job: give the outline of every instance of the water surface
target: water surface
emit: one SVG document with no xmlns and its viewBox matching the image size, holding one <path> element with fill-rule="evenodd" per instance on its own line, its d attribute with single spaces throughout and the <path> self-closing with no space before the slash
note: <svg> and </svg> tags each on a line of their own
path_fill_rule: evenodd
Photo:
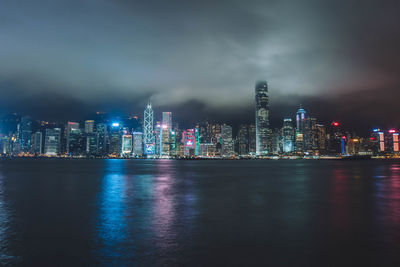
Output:
<svg viewBox="0 0 400 267">
<path fill-rule="evenodd" d="M 400 161 L 320 161 L 304 160 L 282 161 L 188 161 L 166 160 L 72 160 L 47 159 L 0 159 L 0 265 L 56 266 L 173 266 L 246 265 L 297 266 L 400 266 Z"/>
</svg>

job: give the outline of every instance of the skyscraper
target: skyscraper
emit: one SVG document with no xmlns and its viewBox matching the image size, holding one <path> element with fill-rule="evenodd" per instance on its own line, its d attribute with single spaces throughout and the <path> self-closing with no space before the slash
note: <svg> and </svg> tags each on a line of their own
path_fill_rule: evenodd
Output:
<svg viewBox="0 0 400 267">
<path fill-rule="evenodd" d="M 162 112 L 162 124 L 167 126 L 170 131 L 172 127 L 172 112 Z"/>
<path fill-rule="evenodd" d="M 243 156 L 248 155 L 249 151 L 249 134 L 248 127 L 249 126 L 241 124 L 239 129 L 238 136 L 238 151 L 239 155 Z"/>
<path fill-rule="evenodd" d="M 19 135 L 21 147 L 22 152 L 28 152 L 30 151 L 31 143 L 32 126 L 32 122 L 30 118 L 25 116 L 21 118 L 20 127 L 19 129 L 20 131 Z"/>
<path fill-rule="evenodd" d="M 124 156 L 130 156 L 132 152 L 133 145 L 132 140 L 132 135 L 128 134 L 124 134 L 123 136 L 122 134 L 122 141 L 121 154 Z"/>
<path fill-rule="evenodd" d="M 306 118 L 306 112 L 300 105 L 300 107 L 297 112 L 296 117 L 296 128 L 298 133 L 304 134 Z"/>
<path fill-rule="evenodd" d="M 59 154 L 60 152 L 60 147 L 61 129 L 59 128 L 55 128 L 53 129 L 46 129 L 45 138 L 45 154 L 48 156 L 55 156 Z"/>
<path fill-rule="evenodd" d="M 94 120 L 86 120 L 85 123 L 85 133 L 93 133 L 94 131 Z"/>
<path fill-rule="evenodd" d="M 80 127 L 79 123 L 73 122 L 68 122 L 65 129 L 66 143 L 66 150 L 69 155 L 70 151 L 70 143 L 76 141 L 75 138 L 77 138 L 78 134 L 80 134 Z M 75 144 L 71 145 L 74 146 L 75 146 Z"/>
<path fill-rule="evenodd" d="M 38 131 L 32 135 L 32 142 L 31 151 L 35 154 L 42 154 L 42 132 Z"/>
<path fill-rule="evenodd" d="M 256 114 L 256 155 L 264 155 L 268 153 L 268 139 L 269 117 L 269 108 L 268 87 L 266 81 L 256 81 L 255 92 Z"/>
<path fill-rule="evenodd" d="M 145 149 L 144 152 L 147 155 L 153 155 L 155 152 L 155 142 L 153 133 L 154 121 L 154 117 L 150 100 L 144 112 L 143 134 L 143 140 Z"/>
<path fill-rule="evenodd" d="M 282 132 L 283 138 L 283 152 L 285 153 L 292 152 L 294 147 L 293 145 L 294 139 L 294 132 L 292 124 L 292 119 L 288 118 L 285 118 L 283 122 Z"/>
<path fill-rule="evenodd" d="M 224 157 L 229 157 L 233 155 L 233 148 L 232 131 L 232 127 L 224 124 L 221 128 L 222 139 L 221 150 L 221 156 Z"/>
<path fill-rule="evenodd" d="M 143 154 L 143 133 L 141 132 L 133 132 L 132 137 L 133 135 L 133 155 L 136 156 L 142 156 Z"/>
</svg>

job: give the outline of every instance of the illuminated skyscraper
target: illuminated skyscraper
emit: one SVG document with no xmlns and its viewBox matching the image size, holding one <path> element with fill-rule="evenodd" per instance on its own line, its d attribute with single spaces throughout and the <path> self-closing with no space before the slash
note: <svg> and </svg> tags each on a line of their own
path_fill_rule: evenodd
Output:
<svg viewBox="0 0 400 267">
<path fill-rule="evenodd" d="M 61 129 L 59 128 L 55 128 L 53 129 L 46 129 L 45 138 L 45 154 L 48 156 L 55 156 L 59 154 L 60 152 L 60 147 Z"/>
<path fill-rule="evenodd" d="M 79 123 L 73 122 L 68 122 L 65 129 L 66 143 L 66 150 L 69 155 L 70 151 L 70 143 L 76 141 L 74 140 L 77 136 L 79 132 L 80 135 L 80 127 Z M 75 146 L 74 144 L 73 146 Z"/>
<path fill-rule="evenodd" d="M 133 155 L 136 156 L 142 156 L 143 154 L 143 133 L 141 132 L 133 132 Z"/>
<path fill-rule="evenodd" d="M 93 133 L 94 131 L 94 120 L 86 120 L 85 123 L 85 133 Z"/>
<path fill-rule="evenodd" d="M 288 118 L 285 118 L 283 122 L 282 132 L 283 138 L 283 152 L 286 153 L 292 152 L 294 149 L 294 144 L 293 146 L 294 140 L 294 131 L 292 123 L 292 119 Z"/>
<path fill-rule="evenodd" d="M 22 117 L 21 119 L 20 126 L 19 131 L 20 129 L 19 139 L 20 137 L 21 150 L 24 152 L 29 152 L 30 150 L 31 144 L 32 124 L 30 117 Z"/>
<path fill-rule="evenodd" d="M 104 123 L 98 123 L 97 126 L 97 153 L 100 155 L 106 155 L 107 153 L 107 141 L 108 137 L 107 132 L 107 125 Z"/>
<path fill-rule="evenodd" d="M 31 151 L 35 154 L 42 154 L 42 132 L 38 131 L 32 135 L 32 141 Z"/>
<path fill-rule="evenodd" d="M 259 81 L 256 83 L 255 90 L 256 116 L 256 155 L 264 155 L 268 153 L 268 139 L 269 117 L 269 108 L 268 87 L 266 81 Z"/>
<path fill-rule="evenodd" d="M 304 131 L 306 127 L 305 125 L 306 119 L 306 112 L 300 105 L 300 107 L 297 112 L 296 117 L 296 128 L 298 133 L 304 134 Z"/>
<path fill-rule="evenodd" d="M 222 139 L 221 150 L 221 156 L 224 157 L 229 157 L 233 155 L 233 148 L 232 131 L 232 127 L 224 124 L 221 128 Z"/>
<path fill-rule="evenodd" d="M 132 135 L 128 134 L 124 134 L 123 136 L 122 134 L 122 143 L 121 152 L 122 156 L 130 156 L 132 152 L 133 145 L 132 140 Z"/>
<path fill-rule="evenodd" d="M 122 128 L 119 123 L 115 122 L 111 124 L 110 131 L 110 145 L 109 154 L 111 154 L 115 156 L 119 156 L 121 153 L 121 146 L 122 148 L 121 141 L 121 128 Z"/>
<path fill-rule="evenodd" d="M 162 112 L 162 124 L 167 126 L 170 131 L 172 127 L 172 112 Z"/>
<path fill-rule="evenodd" d="M 238 134 L 238 149 L 239 155 L 243 156 L 248 155 L 249 151 L 249 135 L 248 126 L 246 125 L 240 125 L 239 131 Z"/>
<path fill-rule="evenodd" d="M 144 112 L 143 134 L 143 140 L 145 149 L 144 152 L 147 155 L 153 155 L 155 152 L 155 143 L 153 131 L 154 129 L 154 117 L 152 107 L 150 101 L 149 102 Z"/>
</svg>

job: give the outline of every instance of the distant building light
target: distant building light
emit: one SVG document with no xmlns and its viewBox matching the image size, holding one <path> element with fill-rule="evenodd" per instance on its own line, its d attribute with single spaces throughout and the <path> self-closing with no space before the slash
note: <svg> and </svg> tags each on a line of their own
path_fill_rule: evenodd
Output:
<svg viewBox="0 0 400 267">
<path fill-rule="evenodd" d="M 337 127 L 341 124 L 340 123 L 336 121 L 335 121 L 331 123 L 332 126 Z"/>
<path fill-rule="evenodd" d="M 115 123 L 112 123 L 112 127 L 118 127 L 121 125 L 117 122 L 113 122 Z"/>
</svg>

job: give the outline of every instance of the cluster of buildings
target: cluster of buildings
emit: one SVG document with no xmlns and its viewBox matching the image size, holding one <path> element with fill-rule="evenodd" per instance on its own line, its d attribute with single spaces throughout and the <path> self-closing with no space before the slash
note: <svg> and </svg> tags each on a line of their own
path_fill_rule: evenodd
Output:
<svg viewBox="0 0 400 267">
<path fill-rule="evenodd" d="M 34 121 L 30 117 L 13 114 L 4 118 L 0 123 L 0 153 L 5 156 L 87 157 L 158 158 L 272 158 L 333 157 L 340 157 L 352 155 L 361 155 L 390 158 L 399 156 L 399 132 L 393 129 L 385 130 L 373 129 L 369 137 L 359 137 L 354 133 L 343 130 L 340 123 L 335 121 L 328 125 L 320 124 L 315 117 L 309 115 L 301 106 L 293 118 L 284 118 L 279 128 L 274 128 L 270 126 L 268 85 L 266 81 L 258 81 L 255 87 L 255 124 L 241 124 L 234 135 L 232 126 L 223 123 L 199 122 L 191 128 L 182 128 L 174 121 L 172 112 L 162 112 L 160 119 L 156 121 L 151 103 L 147 104 L 142 119 L 137 116 L 120 118 L 113 120 L 105 119 L 105 114 L 98 112 L 94 119 L 81 122 L 51 123 L 43 121 Z"/>
</svg>

